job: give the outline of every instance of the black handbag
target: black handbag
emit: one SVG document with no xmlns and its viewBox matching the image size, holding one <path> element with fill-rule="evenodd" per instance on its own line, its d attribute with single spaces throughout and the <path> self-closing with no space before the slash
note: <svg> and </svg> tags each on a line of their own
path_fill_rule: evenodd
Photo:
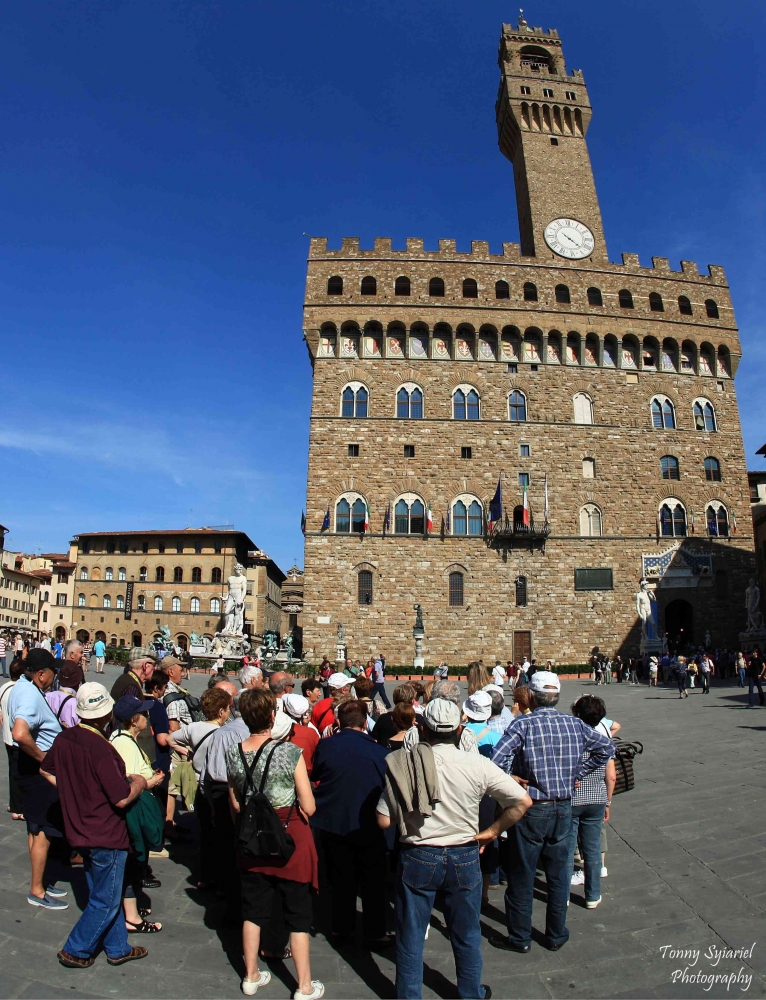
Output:
<svg viewBox="0 0 766 1000">
<path fill-rule="evenodd" d="M 245 803 L 241 811 L 237 839 L 240 852 L 249 859 L 262 859 L 276 862 L 290 860 L 295 850 L 295 842 L 287 831 L 295 803 L 291 807 L 284 825 L 264 792 L 269 766 L 279 743 L 268 741 L 261 746 L 249 768 L 241 744 L 238 747 L 246 778 L 242 796 Z M 259 788 L 255 789 L 252 779 L 257 764 L 264 750 L 271 746 L 265 762 Z M 253 793 L 248 800 L 247 793 L 252 787 Z"/>
<path fill-rule="evenodd" d="M 635 756 L 643 753 L 643 744 L 637 741 L 633 742 L 625 742 L 618 740 L 614 740 L 616 752 L 615 757 L 616 780 L 613 795 L 628 791 L 634 788 L 635 781 L 633 763 Z"/>
</svg>

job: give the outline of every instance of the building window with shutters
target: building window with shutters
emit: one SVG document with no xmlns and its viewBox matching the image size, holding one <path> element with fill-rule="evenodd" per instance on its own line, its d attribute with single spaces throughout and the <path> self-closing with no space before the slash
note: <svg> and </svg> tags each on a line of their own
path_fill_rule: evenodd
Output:
<svg viewBox="0 0 766 1000">
<path fill-rule="evenodd" d="M 363 570 L 358 573 L 358 605 L 371 605 L 373 602 L 373 581 L 372 572 L 368 570 Z"/>
<path fill-rule="evenodd" d="M 454 571 L 449 574 L 449 605 L 455 607 L 464 605 L 464 574 L 458 571 Z"/>
</svg>

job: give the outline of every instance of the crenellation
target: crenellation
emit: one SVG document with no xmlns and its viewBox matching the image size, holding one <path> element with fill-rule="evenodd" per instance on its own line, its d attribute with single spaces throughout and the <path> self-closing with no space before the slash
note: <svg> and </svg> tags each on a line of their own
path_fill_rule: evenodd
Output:
<svg viewBox="0 0 766 1000">
<path fill-rule="evenodd" d="M 652 268 L 656 271 L 664 273 L 670 273 L 671 269 L 669 263 L 669 259 L 662 257 L 652 257 Z"/>
<path fill-rule="evenodd" d="M 457 254 L 457 244 L 456 240 L 446 239 L 438 239 L 438 245 L 439 247 L 438 254 Z"/>
<path fill-rule="evenodd" d="M 373 251 L 377 253 L 392 253 L 392 238 L 388 237 L 374 237 Z M 409 248 L 409 239 L 408 241 L 408 250 Z"/>
<path fill-rule="evenodd" d="M 696 262 L 685 260 L 681 260 L 681 269 L 683 274 L 697 278 L 705 277 L 700 272 Z"/>
<path fill-rule="evenodd" d="M 629 253 L 622 252 L 621 257 L 623 266 L 629 266 L 639 268 L 641 267 L 640 263 L 639 254 Z"/>
<path fill-rule="evenodd" d="M 520 243 L 503 242 L 502 246 L 503 248 L 503 257 L 507 259 L 519 259 L 520 255 Z"/>
<path fill-rule="evenodd" d="M 341 246 L 341 252 L 349 254 L 357 253 L 358 255 L 360 248 L 360 237 L 342 237 Z"/>
<path fill-rule="evenodd" d="M 406 240 L 406 253 L 421 255 L 424 253 L 424 238 L 418 238 L 408 237 Z"/>
<path fill-rule="evenodd" d="M 471 256 L 483 259 L 488 259 L 490 256 L 489 241 L 479 241 L 471 241 L 471 250 L 470 252 Z"/>
</svg>

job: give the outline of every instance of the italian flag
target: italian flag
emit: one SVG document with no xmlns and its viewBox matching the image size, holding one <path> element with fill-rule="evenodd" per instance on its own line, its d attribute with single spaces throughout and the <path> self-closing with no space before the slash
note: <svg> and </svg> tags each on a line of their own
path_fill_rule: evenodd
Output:
<svg viewBox="0 0 766 1000">
<path fill-rule="evenodd" d="M 525 484 L 523 494 L 523 512 L 522 514 L 523 524 L 528 527 L 531 523 L 530 512 L 528 497 L 527 487 Z"/>
<path fill-rule="evenodd" d="M 433 531 L 433 520 L 432 507 L 430 501 L 427 507 L 427 518 L 426 525 L 428 533 Z"/>
<path fill-rule="evenodd" d="M 365 508 L 364 531 L 365 533 L 369 532 L 370 528 L 370 516 L 369 503 L 365 500 Z"/>
<path fill-rule="evenodd" d="M 737 533 L 737 525 L 736 516 L 732 510 L 732 523 L 733 533 Z"/>
</svg>

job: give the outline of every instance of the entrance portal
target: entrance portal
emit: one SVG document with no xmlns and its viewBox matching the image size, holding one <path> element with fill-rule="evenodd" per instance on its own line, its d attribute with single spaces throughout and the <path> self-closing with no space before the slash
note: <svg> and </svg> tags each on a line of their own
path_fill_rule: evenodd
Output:
<svg viewBox="0 0 766 1000">
<path fill-rule="evenodd" d="M 526 658 L 531 660 L 531 631 L 514 631 L 513 636 L 513 654 L 514 662 L 521 664 Z"/>
<path fill-rule="evenodd" d="M 674 650 L 680 650 L 688 644 L 694 642 L 693 613 L 693 607 L 687 600 L 677 599 L 670 602 L 665 609 L 665 631 L 668 636 L 670 646 Z"/>
</svg>

